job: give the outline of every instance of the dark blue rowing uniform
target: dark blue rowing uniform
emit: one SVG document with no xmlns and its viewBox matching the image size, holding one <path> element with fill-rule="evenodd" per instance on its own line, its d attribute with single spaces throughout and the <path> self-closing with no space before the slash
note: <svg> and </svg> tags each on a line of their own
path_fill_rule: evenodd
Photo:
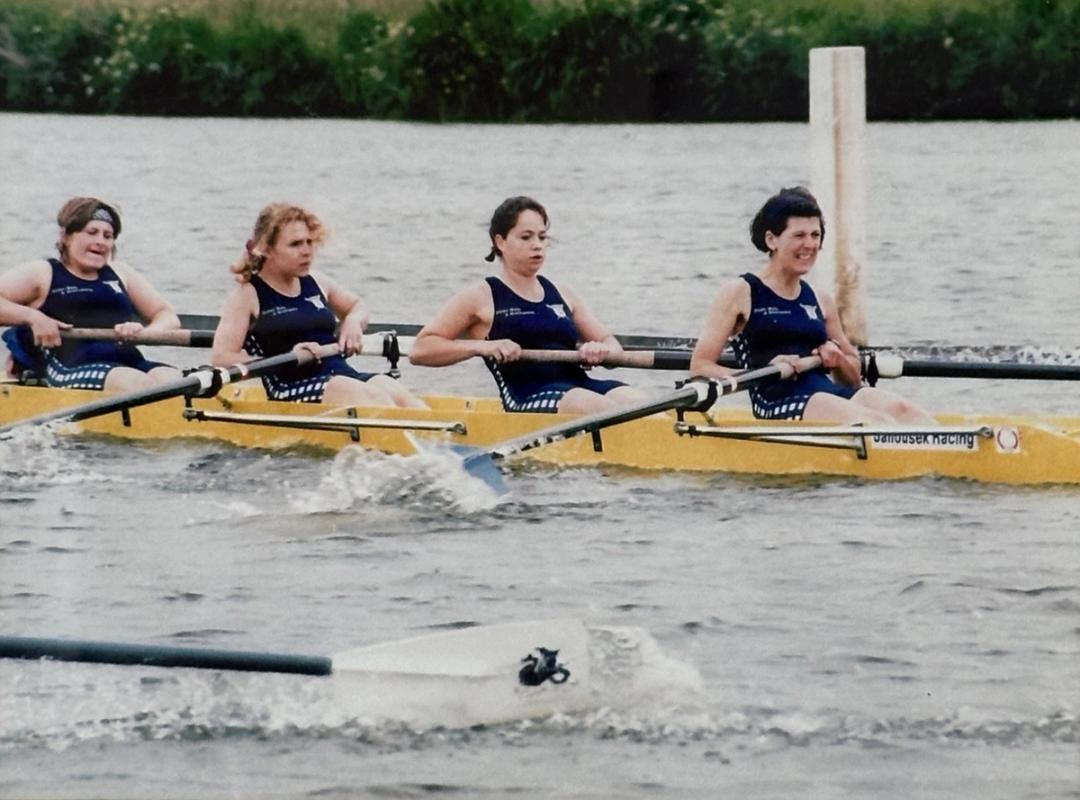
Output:
<svg viewBox="0 0 1080 800">
<path fill-rule="evenodd" d="M 827 341 L 824 315 L 813 290 L 806 282 L 800 280 L 800 293 L 796 299 L 789 300 L 776 294 L 754 274 L 747 273 L 741 276 L 749 284 L 751 292 L 751 313 L 742 331 L 731 340 L 734 355 L 742 368 L 753 369 L 767 365 L 779 354 L 793 354 L 801 357 L 810 355 L 813 350 Z M 823 392 L 849 399 L 862 387 L 842 386 L 833 381 L 823 367 L 800 374 L 792 380 L 775 381 L 750 387 L 749 391 L 754 416 L 766 419 L 801 419 L 808 401 L 813 394 Z"/>
<path fill-rule="evenodd" d="M 494 318 L 487 340 L 509 339 L 526 349 L 574 350 L 581 339 L 569 308 L 555 286 L 543 276 L 537 276 L 545 294 L 540 302 L 533 302 L 521 297 L 496 277 L 485 278 L 491 290 L 494 307 Z M 571 363 L 523 362 L 499 363 L 489 357 L 485 362 L 496 381 L 504 409 L 513 412 L 556 412 L 561 398 L 572 388 L 582 388 L 604 395 L 625 383 L 613 380 L 599 380 L 589 377 L 581 366 Z"/>
<path fill-rule="evenodd" d="M 64 340 L 57 348 L 38 348 L 33 343 L 33 336 L 29 326 L 23 325 L 5 332 L 4 337 L 19 370 L 31 369 L 43 374 L 48 385 L 69 388 L 101 390 L 110 371 L 120 366 L 129 367 L 146 372 L 164 364 L 147 360 L 134 345 L 112 341 Z M 112 329 L 119 323 L 138 320 L 138 316 L 122 281 L 112 267 L 107 265 L 100 270 L 95 279 L 85 279 L 72 274 L 59 260 L 50 258 L 52 272 L 49 290 L 39 310 L 51 318 L 80 327 Z"/>
<path fill-rule="evenodd" d="M 251 281 L 258 297 L 259 315 L 250 326 L 244 346 L 247 352 L 258 359 L 288 352 L 299 343 L 312 342 L 321 345 L 337 342 L 337 320 L 315 279 L 309 275 L 300 277 L 300 293 L 294 297 L 280 294 L 256 274 Z M 269 399 L 303 402 L 320 402 L 327 383 L 334 376 L 341 375 L 361 381 L 368 381 L 374 374 L 359 372 L 351 367 L 342 355 L 324 358 L 319 362 L 285 369 L 261 378 Z"/>
</svg>

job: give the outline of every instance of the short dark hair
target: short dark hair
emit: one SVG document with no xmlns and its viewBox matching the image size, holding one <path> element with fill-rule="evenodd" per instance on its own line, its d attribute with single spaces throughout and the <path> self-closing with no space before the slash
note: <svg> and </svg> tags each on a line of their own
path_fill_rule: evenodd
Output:
<svg viewBox="0 0 1080 800">
<path fill-rule="evenodd" d="M 763 252 L 769 252 L 765 239 L 766 231 L 778 236 L 785 230 L 791 217 L 819 218 L 821 228 L 821 241 L 825 236 L 825 222 L 821 209 L 813 195 L 805 187 L 798 186 L 783 189 L 768 199 L 755 216 L 750 227 L 751 241 L 757 249 Z"/>
<path fill-rule="evenodd" d="M 525 196 L 514 196 L 505 200 L 497 207 L 492 216 L 489 227 L 489 235 L 491 242 L 491 250 L 484 260 L 493 261 L 501 254 L 494 242 L 497 235 L 504 237 L 516 224 L 521 213 L 527 210 L 532 210 L 539 214 L 543 220 L 545 227 L 550 224 L 547 212 L 543 205 L 531 197 Z"/>
</svg>

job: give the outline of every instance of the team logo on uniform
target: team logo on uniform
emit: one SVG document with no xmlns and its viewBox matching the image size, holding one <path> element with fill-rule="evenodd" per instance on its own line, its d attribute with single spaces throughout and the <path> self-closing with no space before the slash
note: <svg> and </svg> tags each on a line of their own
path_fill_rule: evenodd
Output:
<svg viewBox="0 0 1080 800">
<path fill-rule="evenodd" d="M 119 280 L 107 280 L 103 282 L 108 286 L 113 289 L 115 293 L 119 294 L 123 294 L 123 289 Z"/>
<path fill-rule="evenodd" d="M 326 308 L 320 295 L 316 295 L 304 298 L 306 301 L 311 303 L 317 309 L 322 310 Z"/>
<path fill-rule="evenodd" d="M 808 304 L 800 304 L 806 313 L 809 319 L 814 320 L 818 320 L 818 310 L 816 305 Z"/>
<path fill-rule="evenodd" d="M 562 319 L 567 317 L 566 310 L 564 305 L 560 303 L 561 304 L 549 304 L 548 308 L 552 310 L 556 317 Z"/>
</svg>

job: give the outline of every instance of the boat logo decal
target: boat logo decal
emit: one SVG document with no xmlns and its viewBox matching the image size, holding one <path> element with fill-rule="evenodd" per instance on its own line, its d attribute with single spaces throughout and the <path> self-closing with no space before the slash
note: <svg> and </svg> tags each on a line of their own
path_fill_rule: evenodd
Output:
<svg viewBox="0 0 1080 800">
<path fill-rule="evenodd" d="M 325 306 L 323 302 L 322 297 L 318 295 L 303 298 L 308 302 L 312 304 L 315 308 L 321 310 L 325 309 Z"/>
<path fill-rule="evenodd" d="M 977 435 L 971 432 L 926 432 L 912 432 L 880 433 L 872 435 L 872 441 L 875 448 L 882 449 L 943 450 L 949 451 L 976 452 L 978 448 Z"/>
<path fill-rule="evenodd" d="M 558 659 L 559 650 L 552 650 L 542 647 L 536 647 L 534 651 L 521 659 L 521 667 L 519 673 L 519 683 L 528 686 L 538 686 L 549 680 L 552 684 L 563 684 L 570 678 L 570 671 Z"/>
<path fill-rule="evenodd" d="M 806 313 L 808 318 L 812 320 L 819 320 L 817 306 L 812 304 L 800 304 Z"/>
<path fill-rule="evenodd" d="M 1017 453 L 1021 452 L 1021 446 L 1020 433 L 1018 429 L 1014 427 L 1000 427 L 995 429 L 994 435 L 997 451 L 1001 453 Z"/>
</svg>

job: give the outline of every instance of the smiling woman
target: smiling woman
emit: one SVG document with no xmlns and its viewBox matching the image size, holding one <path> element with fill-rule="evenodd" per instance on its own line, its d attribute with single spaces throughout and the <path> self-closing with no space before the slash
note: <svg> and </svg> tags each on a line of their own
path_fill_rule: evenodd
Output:
<svg viewBox="0 0 1080 800">
<path fill-rule="evenodd" d="M 68 201 L 58 213 L 59 237 L 57 244 L 59 258 L 33 260 L 15 267 L 0 276 L 0 324 L 17 325 L 3 335 L 12 355 L 8 371 L 20 377 L 32 372 L 52 386 L 111 391 L 134 391 L 176 379 L 180 374 L 172 367 L 145 359 L 130 342 L 143 331 L 160 331 L 179 328 L 179 317 L 143 276 L 126 264 L 114 261 L 122 221 L 116 208 L 94 197 L 77 197 Z M 114 329 L 118 341 L 62 341 L 63 331 L 74 326 Z"/>
<path fill-rule="evenodd" d="M 316 251 L 327 234 L 317 215 L 297 206 L 279 203 L 263 208 L 241 259 L 231 267 L 239 283 L 226 299 L 214 339 L 211 362 L 220 367 L 305 349 L 315 355 L 319 346 L 337 342 L 342 354 L 263 376 L 264 387 L 270 399 L 348 405 L 423 407 L 427 405 L 390 376 L 358 372 L 347 363 L 346 357 L 360 353 L 368 314 L 360 297 L 312 268 Z"/>
<path fill-rule="evenodd" d="M 794 379 L 750 388 L 753 412 L 758 418 L 825 420 L 836 422 L 912 422 L 932 425 L 934 420 L 928 413 L 892 393 L 862 385 L 859 355 L 844 333 L 833 297 L 824 292 L 815 292 L 804 279 L 815 263 L 826 231 L 823 216 L 816 200 L 803 186 L 781 190 L 764 204 L 751 223 L 751 241 L 757 249 L 768 254 L 768 261 L 756 274 L 748 272 L 724 284 L 712 305 L 691 359 L 690 371 L 693 376 L 722 377 L 732 371 L 717 364 L 729 341 L 743 369 L 754 369 L 769 364 L 789 363 L 796 372 Z M 811 355 L 820 357 L 821 366 L 799 375 L 799 359 Z"/>
</svg>

